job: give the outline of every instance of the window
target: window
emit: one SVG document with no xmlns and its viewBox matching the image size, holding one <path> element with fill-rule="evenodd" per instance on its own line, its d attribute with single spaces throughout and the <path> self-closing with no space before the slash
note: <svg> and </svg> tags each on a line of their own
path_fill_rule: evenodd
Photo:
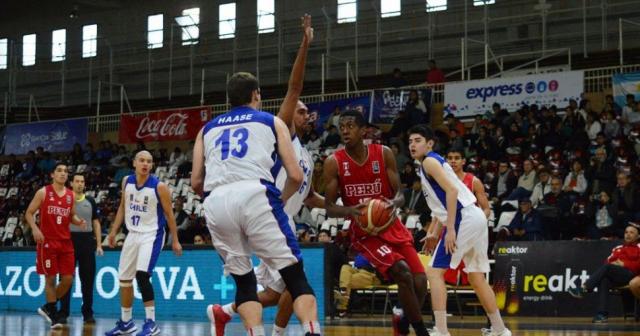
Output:
<svg viewBox="0 0 640 336">
<path fill-rule="evenodd" d="M 66 29 L 60 29 L 52 31 L 52 62 L 56 62 L 65 60 L 66 54 Z"/>
<path fill-rule="evenodd" d="M 447 9 L 447 0 L 426 0 L 426 11 L 428 12 L 443 11 Z"/>
<path fill-rule="evenodd" d="M 236 3 L 228 3 L 226 4 L 221 4 L 219 7 L 219 39 L 235 38 L 236 18 Z"/>
<path fill-rule="evenodd" d="M 163 47 L 163 25 L 164 23 L 163 18 L 163 14 L 158 14 L 156 15 L 152 15 L 148 16 L 148 49 L 152 49 L 159 48 Z"/>
<path fill-rule="evenodd" d="M 474 0 L 473 3 L 474 6 L 482 6 L 486 4 L 486 5 L 495 4 L 495 0 Z"/>
<path fill-rule="evenodd" d="M 337 0 L 337 11 L 338 9 L 337 18 L 337 22 L 342 23 L 355 22 L 357 17 L 357 5 L 356 0 Z"/>
<path fill-rule="evenodd" d="M 24 35 L 22 42 L 23 46 L 22 61 L 22 66 L 30 66 L 35 64 L 36 58 L 36 34 L 31 34 L 27 35 Z"/>
<path fill-rule="evenodd" d="M 97 24 L 92 24 L 94 25 L 89 25 L 83 26 L 82 35 L 83 40 L 82 51 L 82 57 L 84 58 L 95 57 L 97 54 Z"/>
<path fill-rule="evenodd" d="M 200 8 L 190 8 L 182 11 L 182 18 L 178 19 L 178 23 L 182 28 L 182 45 L 192 45 L 198 43 L 199 35 Z"/>
<path fill-rule="evenodd" d="M 401 15 L 401 0 L 382 0 L 380 1 L 381 7 L 381 17 L 385 18 L 388 17 L 392 17 Z"/>
<path fill-rule="evenodd" d="M 257 0 L 257 17 L 258 33 L 270 33 L 275 31 L 275 17 L 274 0 Z"/>
<path fill-rule="evenodd" d="M 7 69 L 8 61 L 8 39 L 4 38 L 6 39 L 0 39 L 0 69 Z"/>
</svg>

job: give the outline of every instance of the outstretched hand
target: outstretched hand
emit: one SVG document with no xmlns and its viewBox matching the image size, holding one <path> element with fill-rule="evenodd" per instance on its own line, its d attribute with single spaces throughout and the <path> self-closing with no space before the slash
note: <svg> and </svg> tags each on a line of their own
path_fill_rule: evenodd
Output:
<svg viewBox="0 0 640 336">
<path fill-rule="evenodd" d="M 313 41 L 314 35 L 314 30 L 312 26 L 311 25 L 311 16 L 307 14 L 305 14 L 301 19 L 302 24 L 301 25 L 303 29 L 304 34 L 304 38 L 307 43 L 311 43 Z"/>
</svg>

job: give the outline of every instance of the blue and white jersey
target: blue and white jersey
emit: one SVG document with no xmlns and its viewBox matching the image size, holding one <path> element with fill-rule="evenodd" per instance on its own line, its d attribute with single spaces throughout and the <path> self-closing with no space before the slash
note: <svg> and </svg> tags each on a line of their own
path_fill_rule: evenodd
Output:
<svg viewBox="0 0 640 336">
<path fill-rule="evenodd" d="M 127 177 L 123 196 L 125 199 L 124 203 L 125 211 L 124 221 L 128 230 L 132 232 L 138 232 L 142 233 L 159 231 L 163 232 L 166 224 L 166 219 L 162 205 L 157 191 L 157 187 L 160 182 L 156 176 L 150 175 L 145 183 L 142 187 L 138 188 L 136 184 L 136 176 L 134 174 Z"/>
<path fill-rule="evenodd" d="M 443 223 L 446 223 L 447 217 L 447 208 L 446 193 L 439 184 L 433 177 L 427 175 L 421 161 L 418 171 L 418 175 L 421 180 L 422 188 L 427 204 L 436 218 Z M 456 175 L 451 167 L 442 156 L 434 152 L 430 152 L 425 159 L 430 157 L 436 159 L 442 166 L 445 172 L 446 177 L 451 181 L 458 191 L 457 202 L 457 211 L 470 205 L 474 205 L 476 201 L 475 197 L 472 193 Z"/>
<path fill-rule="evenodd" d="M 294 135 L 292 142 L 295 154 L 303 173 L 303 181 L 300 187 L 287 201 L 284 208 L 285 212 L 291 217 L 295 216 L 300 210 L 309 194 L 311 187 L 314 164 L 313 159 L 307 150 L 302 145 L 298 137 Z M 283 190 L 287 177 L 285 169 L 283 168 L 279 170 L 276 180 L 276 186 L 281 191 Z"/>
<path fill-rule="evenodd" d="M 277 139 L 274 116 L 266 112 L 255 110 L 249 107 L 242 106 L 233 108 L 228 112 L 217 117 L 205 125 L 203 131 L 205 166 L 204 192 L 210 192 L 219 186 L 241 181 L 249 180 L 264 181 L 271 183 L 275 183 L 275 177 L 279 170 L 279 165 L 276 165 L 277 152 L 276 151 Z"/>
</svg>

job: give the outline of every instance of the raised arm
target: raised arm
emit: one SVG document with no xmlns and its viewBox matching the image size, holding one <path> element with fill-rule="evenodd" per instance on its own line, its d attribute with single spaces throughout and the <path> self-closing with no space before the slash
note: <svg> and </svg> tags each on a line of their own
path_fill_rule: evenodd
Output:
<svg viewBox="0 0 640 336">
<path fill-rule="evenodd" d="M 309 45 L 313 39 L 313 29 L 311 26 L 311 16 L 306 14 L 301 18 L 304 35 L 296 57 L 288 83 L 288 89 L 286 95 L 278 113 L 277 116 L 282 119 L 289 129 L 291 135 L 295 134 L 295 126 L 293 122 L 293 118 L 299 98 L 302 92 L 306 61 L 308 52 Z"/>
</svg>

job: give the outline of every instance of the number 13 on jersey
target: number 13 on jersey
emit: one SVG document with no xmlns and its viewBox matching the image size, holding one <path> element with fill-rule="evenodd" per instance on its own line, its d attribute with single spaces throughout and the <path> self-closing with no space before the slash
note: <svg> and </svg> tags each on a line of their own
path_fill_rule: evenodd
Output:
<svg viewBox="0 0 640 336">
<path fill-rule="evenodd" d="M 248 130 L 244 127 L 240 127 L 232 131 L 232 129 L 225 129 L 220 136 L 215 142 L 215 147 L 221 146 L 221 160 L 225 160 L 229 158 L 229 154 L 237 158 L 242 158 L 246 155 L 248 150 L 248 146 L 246 142 L 248 138 L 249 134 Z M 232 137 L 236 144 L 231 144 Z"/>
</svg>

